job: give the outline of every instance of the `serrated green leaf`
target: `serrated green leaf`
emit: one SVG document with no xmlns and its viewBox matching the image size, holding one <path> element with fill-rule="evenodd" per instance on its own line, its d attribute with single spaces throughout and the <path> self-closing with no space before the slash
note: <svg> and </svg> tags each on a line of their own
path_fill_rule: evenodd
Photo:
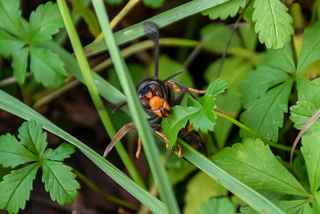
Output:
<svg viewBox="0 0 320 214">
<path fill-rule="evenodd" d="M 17 213 L 20 208 L 23 209 L 25 208 L 26 200 L 29 200 L 30 192 L 33 188 L 33 181 L 41 164 L 36 162 L 20 169 L 11 171 L 11 174 L 4 176 L 4 180 L 0 184 L 0 209 L 6 209 L 10 213 Z"/>
<path fill-rule="evenodd" d="M 207 202 L 211 197 L 217 197 L 226 196 L 227 192 L 227 189 L 226 189 L 217 182 L 214 180 L 209 176 L 203 172 L 199 172 L 188 182 L 184 201 L 185 201 L 185 205 L 183 209 L 183 213 L 186 214 L 193 214 L 198 212 L 203 203 Z M 210 213 L 214 213 L 216 212 L 212 212 Z"/>
<path fill-rule="evenodd" d="M 289 79 L 283 83 L 271 89 L 266 93 L 262 95 L 257 99 L 251 102 L 246 107 L 247 109 L 241 114 L 240 119 L 244 124 L 254 131 L 260 134 L 266 138 L 276 142 L 278 138 L 278 128 L 283 126 L 284 113 L 288 111 L 288 101 L 292 86 L 293 80 Z M 241 131 L 242 137 L 245 138 L 250 135 L 250 134 L 242 130 Z"/>
<path fill-rule="evenodd" d="M 320 23 L 319 25 L 318 23 L 311 27 L 307 27 L 304 32 L 302 43 L 302 47 L 299 58 L 298 63 L 298 67 L 297 69 L 299 73 L 302 71 L 309 65 L 313 62 L 320 59 L 320 39 L 318 36 L 314 36 L 320 34 Z"/>
<path fill-rule="evenodd" d="M 313 81 L 309 81 L 305 79 L 298 76 L 296 81 L 297 81 L 298 100 L 301 101 L 306 101 L 314 99 L 320 99 L 320 87 L 318 82 L 320 79 L 317 79 Z"/>
<path fill-rule="evenodd" d="M 217 95 L 225 92 L 225 91 L 229 86 L 229 85 L 226 79 L 219 79 L 219 78 L 214 81 L 215 82 L 210 83 L 210 84 L 207 90 L 205 95 L 207 96 L 208 95 L 217 96 Z"/>
<path fill-rule="evenodd" d="M 62 143 L 59 147 L 52 151 L 52 154 L 51 152 L 46 154 L 45 157 L 47 159 L 55 161 L 64 161 L 64 159 L 69 158 L 71 154 L 75 152 L 75 148 L 72 144 L 68 143 Z"/>
<path fill-rule="evenodd" d="M 255 29 L 256 33 L 259 33 L 259 39 L 261 43 L 265 43 L 268 48 L 279 49 L 283 48 L 285 44 L 291 42 L 291 35 L 295 32 L 291 24 L 293 20 L 291 16 L 287 12 L 287 7 L 279 0 L 254 0 L 254 6 L 255 10 L 252 18 L 255 23 Z"/>
<path fill-rule="evenodd" d="M 299 211 L 303 209 L 306 204 L 309 204 L 308 200 L 293 200 L 289 201 L 274 201 L 275 206 L 276 205 L 287 214 L 295 214 L 300 213 Z"/>
<path fill-rule="evenodd" d="M 25 45 L 23 41 L 22 41 L 18 38 L 13 36 L 1 29 L 0 30 L 0 54 L 3 54 L 5 58 L 19 50 Z"/>
<path fill-rule="evenodd" d="M 43 165 L 43 173 L 42 180 L 45 184 L 45 190 L 49 192 L 52 200 L 55 201 L 56 199 L 58 203 L 62 205 L 65 204 L 70 204 L 78 195 L 77 189 L 81 188 L 79 184 L 75 179 L 76 176 L 71 172 L 72 168 L 64 165 L 60 162 L 51 161 L 47 160 L 44 160 Z"/>
<path fill-rule="evenodd" d="M 45 132 L 43 133 L 41 124 L 37 123 L 34 122 L 36 121 L 31 120 L 27 122 L 24 122 L 18 130 L 19 134 L 18 137 L 21 141 L 21 145 L 22 144 L 28 148 L 28 150 L 29 150 L 37 156 L 42 157 L 44 152 L 47 145 L 47 135 Z"/>
<path fill-rule="evenodd" d="M 30 43 L 34 45 L 43 43 L 46 40 L 50 40 L 52 35 L 58 32 L 60 27 L 63 27 L 64 25 L 58 6 L 49 1 L 44 5 L 42 4 L 38 6 L 36 10 L 31 13 L 29 22 L 28 33 L 28 39 Z"/>
<path fill-rule="evenodd" d="M 319 144 L 320 140 L 320 121 L 316 120 L 304 134 L 302 137 L 302 146 L 301 150 L 304 157 L 307 169 L 309 179 L 310 183 L 311 191 L 313 194 L 317 191 L 320 186 L 320 171 L 319 167 L 320 161 L 320 148 Z M 297 105 L 291 107 L 291 114 L 290 118 L 295 124 L 295 128 L 301 129 L 305 124 L 312 116 L 316 111 L 320 109 L 320 102 L 317 98 L 309 101 L 297 102 Z"/>
<path fill-rule="evenodd" d="M 204 98 L 203 107 L 197 112 L 192 114 L 189 119 L 190 119 L 190 123 L 195 127 L 193 128 L 197 131 L 200 129 L 203 133 L 207 133 L 209 130 L 212 131 L 214 130 L 215 121 L 217 116 L 216 115 L 213 110 L 214 110 L 215 106 L 214 100 L 214 96 L 210 95 L 206 95 Z"/>
<path fill-rule="evenodd" d="M 154 9 L 158 8 L 162 6 L 164 2 L 164 0 L 143 0 L 143 1 L 145 5 Z"/>
<path fill-rule="evenodd" d="M 9 167 L 13 168 L 21 164 L 22 164 L 33 161 L 37 161 L 38 157 L 33 153 L 27 149 L 20 143 L 19 143 L 15 137 L 9 134 L 6 135 L 4 135 L 0 136 L 0 164 L 2 164 L 4 168 L 5 167 Z"/>
<path fill-rule="evenodd" d="M 306 191 L 301 185 L 275 157 L 270 150 L 269 146 L 264 145 L 262 141 L 258 139 L 254 141 L 248 138 L 243 144 L 236 144 L 231 147 L 233 148 L 226 148 L 219 153 L 213 156 L 212 160 L 224 170 L 250 187 L 258 191 L 272 191 L 287 194 L 306 196 L 309 194 Z"/>
<path fill-rule="evenodd" d="M 63 84 L 67 74 L 66 70 L 64 68 L 64 63 L 60 60 L 58 55 L 51 52 L 50 50 L 41 48 L 31 47 L 30 48 L 30 69 L 33 74 L 34 72 L 35 79 L 39 82 L 40 82 L 46 87 L 52 86 L 57 88 Z"/>
<path fill-rule="evenodd" d="M 278 68 L 265 65 L 257 67 L 257 70 L 251 71 L 248 74 L 247 79 L 240 84 L 239 89 L 240 93 L 242 94 L 241 99 L 242 101 L 242 105 L 246 108 L 250 108 L 248 107 L 252 106 L 252 102 L 255 102 L 257 99 L 265 94 L 269 88 L 274 87 L 289 80 L 291 78 L 290 77 L 287 73 L 282 70 Z"/>
<path fill-rule="evenodd" d="M 200 212 L 197 213 L 200 214 L 217 213 L 229 214 L 233 214 L 236 212 L 236 208 L 235 204 L 231 203 L 229 199 L 230 198 L 211 198 L 207 203 L 203 203 L 201 206 Z"/>
<path fill-rule="evenodd" d="M 287 45 L 285 45 L 283 49 L 279 50 L 277 50 L 269 49 L 267 55 L 267 65 L 268 65 L 281 69 L 286 72 L 289 73 L 294 73 L 295 69 L 295 65 L 292 54 L 291 47 L 288 43 Z"/>
<path fill-rule="evenodd" d="M 202 15 L 209 15 L 210 19 L 214 20 L 215 19 L 219 17 L 223 20 L 224 20 L 230 16 L 233 17 L 236 15 L 241 7 L 244 8 L 246 5 L 247 0 L 230 0 L 230 1 L 222 3 L 222 4 L 216 6 L 202 12 Z"/>
<path fill-rule="evenodd" d="M 187 122 L 190 117 L 190 114 L 195 113 L 200 110 L 198 109 L 200 108 L 192 107 L 188 107 L 176 106 L 172 108 L 171 107 L 172 114 L 171 112 L 170 118 L 163 118 L 161 125 L 164 135 L 168 138 L 169 142 L 169 146 L 170 150 L 174 146 L 177 139 L 177 135 L 180 130 L 181 129 L 185 127 Z"/>
<path fill-rule="evenodd" d="M 17 52 L 12 53 L 13 63 L 12 61 L 13 75 L 17 80 L 19 84 L 23 84 L 25 80 L 28 63 L 29 49 L 28 47 L 25 47 L 21 49 L 16 51 Z"/>
<path fill-rule="evenodd" d="M 0 20 L 1 20 L 0 24 L 0 28 L 2 28 L 12 34 L 17 36 L 21 38 L 21 39 L 26 38 L 26 33 L 21 21 L 21 12 L 19 9 L 20 0 L 9 0 L 11 1 L 5 0 L 0 0 Z"/>
<path fill-rule="evenodd" d="M 101 32 L 98 21 L 95 15 L 91 9 L 85 4 L 84 4 L 83 0 L 71 0 L 72 6 L 73 4 L 73 9 L 75 13 L 79 13 L 84 19 L 88 25 L 90 31 L 94 37 L 98 37 Z"/>
</svg>

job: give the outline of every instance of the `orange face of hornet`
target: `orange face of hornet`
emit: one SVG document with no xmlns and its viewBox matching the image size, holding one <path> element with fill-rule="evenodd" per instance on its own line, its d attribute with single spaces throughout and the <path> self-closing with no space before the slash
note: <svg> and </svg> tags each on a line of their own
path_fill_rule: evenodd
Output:
<svg viewBox="0 0 320 214">
<path fill-rule="evenodd" d="M 142 105 L 145 109 L 159 116 L 160 117 L 169 117 L 170 111 L 170 107 L 167 100 L 166 94 L 163 90 L 158 81 L 154 81 L 150 80 L 152 81 L 147 81 L 141 84 L 138 89 L 139 98 Z"/>
</svg>

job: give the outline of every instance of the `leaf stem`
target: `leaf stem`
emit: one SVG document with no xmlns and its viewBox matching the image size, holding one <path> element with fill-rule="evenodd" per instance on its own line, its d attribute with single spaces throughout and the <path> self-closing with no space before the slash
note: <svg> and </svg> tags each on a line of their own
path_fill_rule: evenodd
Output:
<svg viewBox="0 0 320 214">
<path fill-rule="evenodd" d="M 243 124 L 235 119 L 226 115 L 216 111 L 216 114 L 219 116 L 224 118 L 228 120 L 240 128 L 241 128 L 246 131 L 252 135 L 257 138 L 259 138 L 265 143 L 275 148 L 276 148 L 287 151 L 291 152 L 291 147 L 290 147 L 283 145 L 278 144 L 267 139 L 261 135 L 255 132 L 248 127 Z M 301 153 L 299 151 L 295 150 L 295 153 L 297 154 Z"/>
</svg>

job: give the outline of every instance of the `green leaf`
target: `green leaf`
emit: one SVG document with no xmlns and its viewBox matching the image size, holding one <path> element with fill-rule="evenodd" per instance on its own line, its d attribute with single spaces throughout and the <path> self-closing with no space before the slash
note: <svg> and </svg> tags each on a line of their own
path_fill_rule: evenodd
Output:
<svg viewBox="0 0 320 214">
<path fill-rule="evenodd" d="M 0 20 L 1 20 L 0 24 L 0 28 L 2 28 L 12 34 L 17 36 L 21 38 L 21 39 L 26 38 L 26 32 L 22 24 L 20 16 L 21 15 L 21 11 L 19 9 L 20 0 L 9 0 L 11 1 L 5 0 L 0 0 Z"/>
<path fill-rule="evenodd" d="M 304 134 L 302 137 L 302 146 L 301 150 L 304 157 L 308 173 L 310 183 L 311 191 L 313 194 L 317 191 L 320 186 L 320 171 L 319 167 L 320 161 L 320 149 L 319 145 L 320 139 L 320 121 L 316 120 Z M 320 107 L 320 102 L 317 98 L 309 101 L 297 102 L 297 105 L 290 108 L 291 112 L 290 119 L 294 122 L 297 129 L 301 129 L 304 125 Z"/>
<path fill-rule="evenodd" d="M 288 73 L 294 73 L 295 71 L 295 64 L 293 58 L 292 52 L 291 50 L 291 46 L 287 44 L 288 45 L 285 45 L 283 49 L 279 50 L 277 50 L 269 49 L 267 55 L 267 65 L 269 65 L 283 70 Z"/>
<path fill-rule="evenodd" d="M 65 77 L 66 79 L 67 73 L 64 68 L 64 63 L 60 60 L 58 55 L 53 53 L 49 50 L 40 48 L 32 47 L 30 47 L 30 68 L 31 72 L 33 72 L 36 80 L 41 83 L 46 87 L 50 86 L 57 87 L 61 86 L 64 82 Z"/>
<path fill-rule="evenodd" d="M 222 4 L 216 6 L 202 12 L 202 15 L 209 15 L 210 19 L 214 20 L 215 19 L 219 17 L 223 20 L 224 20 L 230 16 L 233 17 L 237 14 L 241 6 L 241 8 L 244 8 L 246 5 L 246 0 L 230 0 L 230 1 L 222 3 Z"/>
<path fill-rule="evenodd" d="M 75 179 L 75 175 L 71 172 L 72 168 L 64 165 L 60 162 L 51 161 L 47 160 L 44 160 L 43 165 L 43 173 L 42 180 L 45 184 L 45 191 L 49 191 L 51 198 L 54 202 L 56 199 L 58 203 L 62 205 L 66 203 L 69 204 L 78 196 L 77 188 L 78 190 L 80 187 L 79 183 Z"/>
<path fill-rule="evenodd" d="M 10 213 L 18 213 L 19 208 L 24 209 L 25 208 L 26 200 L 28 200 L 30 195 L 30 191 L 33 187 L 32 188 L 33 181 L 41 164 L 36 162 L 20 169 L 11 171 L 11 174 L 4 176 L 4 180 L 0 184 L 0 209 L 6 209 Z"/>
<path fill-rule="evenodd" d="M 25 163 L 38 160 L 38 157 L 33 153 L 27 149 L 20 143 L 19 143 L 15 137 L 9 134 L 6 135 L 4 135 L 0 136 L 0 164 L 2 164 L 4 168 L 5 167 L 9 167 L 13 168 L 21 164 L 25 164 Z"/>
<path fill-rule="evenodd" d="M 190 117 L 190 115 L 199 111 L 199 108 L 193 107 L 188 107 L 176 106 L 172 108 L 171 107 L 172 114 L 171 112 L 170 118 L 163 118 L 161 125 L 164 134 L 165 134 L 169 141 L 169 146 L 170 150 L 174 146 L 177 139 L 177 135 L 180 130 L 181 129 L 185 127 L 187 122 Z"/>
<path fill-rule="evenodd" d="M 21 49 L 16 51 L 17 52 L 12 53 L 13 63 L 12 61 L 13 75 L 17 80 L 19 84 L 23 84 L 25 80 L 28 63 L 29 49 L 28 47 L 25 47 Z"/>
<path fill-rule="evenodd" d="M 313 81 L 309 81 L 305 79 L 298 76 L 297 78 L 297 82 L 298 100 L 301 101 L 306 101 L 314 99 L 320 99 L 320 93 L 319 78 Z"/>
<path fill-rule="evenodd" d="M 298 211 L 304 210 L 305 205 L 307 205 L 309 204 L 308 200 L 292 200 L 290 201 L 274 201 L 275 205 L 276 205 L 287 214 L 292 214 L 303 213 L 305 212 L 300 212 Z"/>
<path fill-rule="evenodd" d="M 293 80 L 285 73 L 283 71 L 266 66 L 260 66 L 257 71 L 253 73 L 251 71 L 249 74 L 250 81 L 241 85 L 240 90 L 242 93 L 242 97 L 245 97 L 244 100 L 250 100 L 250 102 L 246 101 L 248 104 L 244 104 L 245 110 L 240 117 L 240 121 L 241 121 L 252 130 L 273 141 L 277 141 L 278 137 L 278 128 L 283 126 L 284 112 L 288 112 L 288 101 L 292 86 Z M 250 91 L 252 85 L 256 84 L 259 82 L 253 83 L 254 79 L 258 80 L 262 78 L 262 76 L 265 76 L 264 80 L 254 91 Z M 264 94 L 261 93 L 262 91 L 267 89 L 268 86 L 273 85 L 277 82 L 282 83 L 272 88 Z M 244 138 L 251 135 L 245 131 L 241 130 L 242 136 Z M 246 83 L 252 83 L 251 87 L 245 88 Z M 281 82 L 286 78 L 288 79 L 285 82 Z M 251 102 L 251 98 L 258 98 L 252 101 Z M 275 72 L 280 72 L 276 74 Z"/>
<path fill-rule="evenodd" d="M 22 144 L 28 148 L 32 153 L 39 157 L 42 157 L 44 152 L 47 145 L 47 134 L 42 132 L 42 128 L 41 124 L 34 122 L 36 121 L 31 120 L 28 122 L 24 122 L 18 130 L 19 132 L 18 138 L 21 139 L 21 144 Z"/>
<path fill-rule="evenodd" d="M 302 71 L 309 65 L 315 61 L 320 59 L 320 39 L 318 36 L 314 36 L 320 34 L 320 23 L 319 25 L 318 23 L 311 27 L 307 27 L 304 32 L 302 43 L 302 47 L 299 58 L 298 63 L 298 67 L 297 69 L 299 73 Z"/>
<path fill-rule="evenodd" d="M 71 0 L 72 6 L 73 4 L 73 9 L 75 13 L 81 14 L 81 15 L 84 19 L 88 25 L 90 31 L 94 37 L 98 37 L 101 32 L 98 21 L 95 15 L 91 9 L 86 5 L 84 4 L 83 0 Z"/>
<path fill-rule="evenodd" d="M 41 4 L 41 5 L 37 7 L 36 11 L 33 11 L 30 16 L 28 32 L 28 37 L 30 44 L 34 44 L 33 45 L 42 43 L 46 40 L 50 40 L 52 35 L 58 32 L 60 27 L 63 27 L 64 25 L 58 6 L 49 1 L 45 5 Z"/>
<path fill-rule="evenodd" d="M 287 12 L 287 8 L 281 1 L 277 0 L 254 0 L 254 6 L 255 10 L 252 18 L 255 23 L 255 29 L 256 33 L 259 33 L 259 39 L 261 43 L 265 43 L 268 48 L 278 49 L 282 49 L 287 42 L 288 44 L 291 40 L 291 35 L 295 32 L 291 24 L 293 20 L 291 16 Z"/>
<path fill-rule="evenodd" d="M 145 5 L 154 9 L 158 8 L 162 6 L 164 2 L 164 0 L 143 0 L 143 1 Z"/>
<path fill-rule="evenodd" d="M 300 183 L 305 186 L 310 186 L 309 180 L 308 179 L 308 175 L 304 158 L 303 158 L 302 154 L 298 154 L 298 156 L 294 159 L 293 164 L 293 170 L 295 174 L 296 174 L 299 179 Z"/>
<path fill-rule="evenodd" d="M 254 141 L 248 138 L 243 144 L 236 144 L 231 147 L 233 148 L 226 148 L 219 153 L 213 156 L 212 160 L 224 170 L 250 187 L 258 191 L 272 191 L 287 194 L 306 196 L 308 196 L 308 194 L 304 188 L 300 184 L 275 157 L 270 150 L 269 146 L 264 145 L 262 141 L 258 139 Z"/>
<path fill-rule="evenodd" d="M 252 208 L 247 206 L 245 207 L 240 207 L 240 213 L 243 214 L 259 214 L 259 212 L 258 212 Z"/>
<path fill-rule="evenodd" d="M 18 38 L 11 35 L 5 31 L 1 29 L 0 30 L 0 54 L 3 54 L 5 58 L 19 50 L 25 45 L 23 41 L 22 41 Z"/>
<path fill-rule="evenodd" d="M 112 5 L 118 5 L 122 3 L 124 1 L 122 0 L 103 0 L 106 2 Z"/>
<path fill-rule="evenodd" d="M 229 199 L 227 198 L 211 198 L 207 203 L 203 203 L 201 206 L 200 212 L 197 213 L 199 214 L 218 213 L 229 214 L 233 214 L 236 212 L 236 208 L 235 204 L 231 203 Z"/>
<path fill-rule="evenodd" d="M 204 173 L 203 172 L 199 172 L 188 182 L 184 201 L 185 201 L 185 205 L 183 209 L 183 213 L 186 214 L 193 214 L 199 211 L 202 204 L 206 202 L 211 198 L 209 197 L 215 197 L 226 196 L 227 192 L 227 190 L 217 182 Z"/>
<path fill-rule="evenodd" d="M 206 92 L 205 96 L 209 95 L 216 96 L 219 94 L 224 93 L 225 91 L 229 86 L 229 85 L 226 79 L 219 79 L 219 78 L 214 81 L 215 82 L 210 83 L 210 84 Z"/>
<path fill-rule="evenodd" d="M 44 155 L 46 159 L 52 160 L 55 161 L 64 161 L 64 159 L 69 158 L 71 154 L 73 154 L 75 151 L 75 149 L 73 145 L 68 143 L 62 143 L 59 147 L 52 151 L 53 150 L 47 150 L 45 155 Z"/>
</svg>

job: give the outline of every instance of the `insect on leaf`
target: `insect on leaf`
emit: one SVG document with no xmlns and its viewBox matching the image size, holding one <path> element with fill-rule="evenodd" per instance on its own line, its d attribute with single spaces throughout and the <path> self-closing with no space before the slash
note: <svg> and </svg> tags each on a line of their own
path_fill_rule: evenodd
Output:
<svg viewBox="0 0 320 214">
<path fill-rule="evenodd" d="M 279 49 L 283 48 L 285 44 L 291 42 L 291 35 L 295 32 L 291 24 L 293 20 L 291 16 L 287 13 L 287 7 L 279 0 L 255 0 L 253 5 L 255 9 L 253 13 L 253 17 L 252 18 L 255 23 L 255 29 L 256 33 L 259 33 L 259 39 L 261 43 L 265 43 L 268 48 Z"/>
<path fill-rule="evenodd" d="M 10 213 L 18 213 L 19 208 L 23 209 L 25 208 L 26 200 L 28 200 L 30 196 L 30 192 L 33 188 L 33 181 L 40 166 L 40 163 L 36 162 L 20 169 L 11 171 L 11 174 L 4 176 L 4 180 L 0 184 L 0 209 L 6 209 Z"/>
<path fill-rule="evenodd" d="M 64 165 L 60 162 L 57 162 L 48 160 L 44 160 L 43 165 L 43 173 L 42 180 L 45 184 L 46 191 L 49 191 L 51 197 L 53 201 L 57 200 L 58 203 L 62 205 L 65 204 L 70 204 L 78 195 L 77 189 L 81 188 L 79 184 L 75 179 L 75 175 L 71 172 L 72 168 Z"/>
<path fill-rule="evenodd" d="M 227 172 L 247 185 L 257 191 L 271 191 L 288 194 L 304 196 L 308 196 L 308 194 L 304 188 L 276 158 L 273 154 L 268 146 L 263 144 L 263 142 L 259 139 L 256 140 L 246 139 L 243 144 L 237 143 L 230 148 L 226 148 L 212 157 L 213 163 L 215 163 Z"/>
</svg>

